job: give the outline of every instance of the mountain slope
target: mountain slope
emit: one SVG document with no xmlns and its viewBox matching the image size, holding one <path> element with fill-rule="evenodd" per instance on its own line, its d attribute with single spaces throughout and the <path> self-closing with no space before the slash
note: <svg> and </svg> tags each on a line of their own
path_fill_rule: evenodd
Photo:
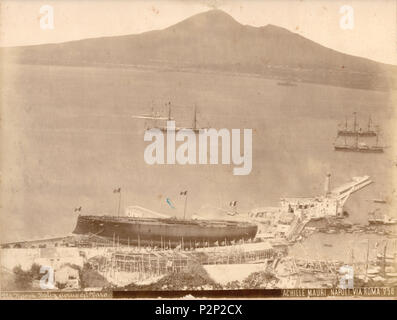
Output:
<svg viewBox="0 0 397 320">
<path fill-rule="evenodd" d="M 277 78 L 292 78 L 307 81 L 362 88 L 389 88 L 392 84 L 392 78 L 396 72 L 396 67 L 345 54 L 329 49 L 288 30 L 272 25 L 257 28 L 240 24 L 229 15 L 219 10 L 212 10 L 194 16 L 165 29 L 134 35 L 89 39 L 64 43 L 21 47 L 2 49 L 3 53 L 22 63 L 81 65 L 100 64 L 109 65 L 149 65 L 161 67 L 190 68 L 201 70 L 219 70 L 233 72 L 255 73 Z"/>
</svg>

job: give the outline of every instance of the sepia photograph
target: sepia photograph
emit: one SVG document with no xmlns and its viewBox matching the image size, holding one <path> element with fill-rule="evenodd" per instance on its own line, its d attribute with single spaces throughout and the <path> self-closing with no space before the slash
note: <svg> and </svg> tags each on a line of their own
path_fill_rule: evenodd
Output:
<svg viewBox="0 0 397 320">
<path fill-rule="evenodd" d="M 0 1 L 0 117 L 1 121 L 0 244 L 0 299 L 124 299 L 153 298 L 198 299 L 202 298 L 309 299 L 397 299 L 397 0 L 329 0 L 184 0 L 34 0 Z M 154 314 L 165 315 L 178 313 L 163 304 Z"/>
</svg>

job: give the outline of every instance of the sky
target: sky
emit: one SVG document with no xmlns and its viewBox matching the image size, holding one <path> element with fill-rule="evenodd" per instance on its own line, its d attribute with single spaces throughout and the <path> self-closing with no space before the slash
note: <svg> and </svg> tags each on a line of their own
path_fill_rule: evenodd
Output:
<svg viewBox="0 0 397 320">
<path fill-rule="evenodd" d="M 365 0 L 344 1 L 334 0 L 219 0 L 156 0 L 67 0 L 1 0 L 0 5 L 0 46 L 13 46 L 60 42 L 88 38 L 141 33 L 147 31 L 165 28 L 198 13 L 217 8 L 227 12 L 240 23 L 255 26 L 271 24 L 283 27 L 330 48 L 346 53 L 392 64 L 397 64 L 397 0 L 379 0 L 375 1 Z M 40 8 L 44 5 L 51 5 L 54 10 L 54 29 L 40 29 Z M 339 9 L 346 4 L 353 9 L 354 29 L 342 29 L 339 22 L 343 15 Z"/>
</svg>

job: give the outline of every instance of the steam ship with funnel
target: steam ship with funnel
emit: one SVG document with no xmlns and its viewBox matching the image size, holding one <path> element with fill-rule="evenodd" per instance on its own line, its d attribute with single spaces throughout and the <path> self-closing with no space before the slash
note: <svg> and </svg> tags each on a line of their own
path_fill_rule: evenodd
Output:
<svg viewBox="0 0 397 320">
<path fill-rule="evenodd" d="M 158 114 L 160 113 L 156 113 L 152 112 L 152 116 L 148 115 L 134 116 L 134 117 L 142 119 L 152 120 L 152 124 L 146 126 L 146 130 L 154 129 L 158 129 L 163 132 L 168 132 L 168 130 L 177 131 L 185 131 L 189 130 L 195 133 L 199 133 L 201 129 L 202 130 L 205 130 L 210 128 L 200 127 L 198 126 L 197 115 L 197 108 L 195 104 L 194 109 L 194 114 L 193 123 L 191 127 L 168 127 L 168 123 L 169 121 L 173 121 L 174 119 L 171 114 L 171 102 L 167 102 L 165 105 L 168 109 L 168 115 L 167 117 L 163 117 Z M 166 124 L 164 124 L 157 126 L 156 124 L 158 120 L 166 121 Z"/>
<path fill-rule="evenodd" d="M 114 239 L 120 243 L 141 246 L 155 246 L 162 247 L 163 245 L 174 248 L 183 245 L 196 247 L 211 246 L 215 246 L 222 243 L 242 240 L 247 241 L 254 238 L 257 232 L 257 225 L 249 222 L 214 220 L 193 220 L 177 219 L 162 215 L 159 217 L 146 217 L 149 210 L 134 206 L 135 212 L 139 211 L 145 213 L 140 216 L 134 215 L 118 217 L 116 216 L 105 216 L 79 215 L 76 226 L 73 233 L 83 235 L 93 235 L 111 240 Z"/>
</svg>

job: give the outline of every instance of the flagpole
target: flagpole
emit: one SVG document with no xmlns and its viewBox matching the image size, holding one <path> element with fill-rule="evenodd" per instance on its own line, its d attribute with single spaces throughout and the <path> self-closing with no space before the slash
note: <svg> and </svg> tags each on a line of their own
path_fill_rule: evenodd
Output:
<svg viewBox="0 0 397 320">
<path fill-rule="evenodd" d="M 118 216 L 119 218 L 120 211 L 121 197 L 121 190 L 120 188 L 119 195 L 118 210 Z"/>
<path fill-rule="evenodd" d="M 188 195 L 186 191 L 185 199 L 184 210 L 184 214 L 183 219 L 185 220 L 186 209 L 187 203 L 187 199 Z"/>
</svg>

